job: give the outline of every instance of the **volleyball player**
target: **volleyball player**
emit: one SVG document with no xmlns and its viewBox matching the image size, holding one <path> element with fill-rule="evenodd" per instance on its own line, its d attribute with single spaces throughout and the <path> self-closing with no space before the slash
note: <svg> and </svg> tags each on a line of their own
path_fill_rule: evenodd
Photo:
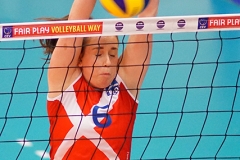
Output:
<svg viewBox="0 0 240 160">
<path fill-rule="evenodd" d="M 115 36 L 99 37 L 83 38 L 59 38 L 52 53 L 48 73 L 48 79 L 49 91 L 47 101 L 47 106 L 50 123 L 50 147 L 51 145 L 50 155 L 51 159 L 82 159 L 95 159 L 99 160 L 110 159 L 130 159 L 131 145 L 131 140 L 138 103 L 137 98 L 139 94 L 139 89 L 141 86 L 147 71 L 147 65 L 150 61 L 152 49 L 152 35 L 133 35 L 129 36 L 128 43 L 122 55 L 118 58 L 118 38 Z M 74 0 L 68 19 L 72 20 L 89 19 L 96 2 L 96 0 Z M 156 16 L 159 4 L 159 0 L 150 0 L 149 4 L 145 10 L 138 17 L 151 17 Z M 55 43 L 51 39 L 48 43 Z"/>
</svg>

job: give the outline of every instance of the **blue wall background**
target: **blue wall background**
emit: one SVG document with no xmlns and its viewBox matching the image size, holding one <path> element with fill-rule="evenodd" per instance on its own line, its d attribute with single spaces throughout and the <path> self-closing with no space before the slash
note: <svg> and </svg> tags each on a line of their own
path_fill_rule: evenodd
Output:
<svg viewBox="0 0 240 160">
<path fill-rule="evenodd" d="M 170 34 L 155 35 L 154 40 L 163 42 L 155 44 L 151 63 L 156 64 L 150 67 L 139 99 L 140 103 L 133 136 L 132 159 L 147 159 L 188 158 L 224 157 L 228 159 L 239 159 L 240 155 L 240 99 L 238 78 L 240 65 L 239 39 L 227 39 L 219 40 L 219 34 L 223 38 L 239 37 L 240 33 L 237 31 L 197 33 L 199 41 L 171 42 L 171 40 L 196 40 L 196 33 L 192 33 Z M 29 159 L 34 160 L 40 158 L 45 150 L 49 151 L 48 144 L 48 119 L 46 113 L 46 102 L 47 82 L 46 71 L 47 65 L 42 58 L 46 58 L 43 53 L 38 41 L 15 41 L 13 42 L 0 42 L 0 159 L 4 160 L 15 159 Z M 68 2 L 64 0 L 40 1 L 20 0 L 1 0 L 0 11 L 0 23 L 31 22 L 40 17 L 61 17 L 67 15 L 73 1 Z M 158 16 L 175 16 L 198 15 L 239 13 L 240 6 L 232 0 L 161 0 Z M 93 18 L 114 18 L 105 11 L 98 2 L 93 13 Z M 24 144 L 16 143 L 16 141 L 25 138 L 31 141 Z M 214 40 L 201 41 L 208 38 L 218 38 Z M 29 68 L 19 70 L 15 68 Z M 47 155 L 43 159 L 49 159 Z M 192 66 L 192 62 L 197 64 Z M 179 63 L 183 65 L 174 65 Z"/>
</svg>

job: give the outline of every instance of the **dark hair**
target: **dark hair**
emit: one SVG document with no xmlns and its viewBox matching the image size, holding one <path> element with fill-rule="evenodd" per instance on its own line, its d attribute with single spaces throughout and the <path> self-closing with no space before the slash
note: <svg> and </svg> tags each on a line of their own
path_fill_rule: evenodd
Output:
<svg viewBox="0 0 240 160">
<path fill-rule="evenodd" d="M 56 46 L 58 39 L 58 38 L 54 39 L 41 39 L 39 40 L 41 45 L 44 49 L 44 53 L 47 54 L 52 54 Z M 47 17 L 37 18 L 36 20 L 52 21 L 61 21 L 68 20 L 69 15 L 67 15 L 61 18 L 51 18 Z M 87 43 L 86 42 L 86 38 L 83 38 L 83 44 Z M 91 17 L 88 19 L 92 19 Z"/>
<path fill-rule="evenodd" d="M 44 49 L 44 54 L 49 55 L 51 55 L 53 52 L 56 46 L 58 39 L 59 38 L 54 38 L 56 39 L 41 39 L 39 40 L 41 45 Z M 45 17 L 36 19 L 37 20 L 54 21 L 61 21 L 68 20 L 69 15 L 67 15 L 61 18 L 48 18 L 50 17 L 44 18 Z M 85 47 L 83 46 L 86 46 L 87 40 L 88 37 L 84 37 L 83 39 L 82 46 L 82 51 L 84 51 Z M 79 58 L 80 60 L 83 55 L 82 53 Z M 118 36 L 116 36 L 116 37 L 118 41 Z M 92 17 L 88 18 L 91 19 L 92 19 Z M 50 58 L 47 59 L 50 60 Z"/>
</svg>

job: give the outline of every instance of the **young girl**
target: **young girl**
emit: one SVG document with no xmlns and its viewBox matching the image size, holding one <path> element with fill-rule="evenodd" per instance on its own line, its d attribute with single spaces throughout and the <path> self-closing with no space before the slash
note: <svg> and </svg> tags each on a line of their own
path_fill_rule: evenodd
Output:
<svg viewBox="0 0 240 160">
<path fill-rule="evenodd" d="M 99 37 L 83 38 L 59 38 L 52 53 L 48 73 L 48 79 L 49 91 L 47 101 L 47 106 L 50 123 L 50 157 L 55 160 L 68 159 L 76 160 L 91 159 L 101 160 L 110 159 L 130 159 L 131 143 L 132 132 L 134 124 L 138 103 L 137 99 L 139 89 L 141 86 L 148 68 L 145 64 L 149 64 L 152 50 L 152 35 L 129 35 L 128 44 L 120 57 L 118 57 L 118 38 L 115 36 Z M 74 0 L 68 19 L 70 20 L 89 19 L 96 2 L 96 0 Z M 149 4 L 145 10 L 138 17 L 149 17 L 156 16 L 159 4 L 159 0 L 150 0 Z M 45 42 L 53 44 L 53 40 L 48 40 L 41 43 L 46 47 Z M 50 48 L 46 48 L 49 52 Z"/>
</svg>

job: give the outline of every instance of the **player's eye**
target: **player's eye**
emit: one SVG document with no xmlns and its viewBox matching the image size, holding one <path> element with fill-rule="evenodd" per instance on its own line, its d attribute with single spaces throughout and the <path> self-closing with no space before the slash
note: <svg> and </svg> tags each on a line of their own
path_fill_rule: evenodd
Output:
<svg viewBox="0 0 240 160">
<path fill-rule="evenodd" d="M 95 54 L 96 57 L 101 56 L 101 55 L 102 54 L 99 53 Z"/>
<path fill-rule="evenodd" d="M 114 54 L 110 54 L 111 57 L 116 57 L 116 55 Z"/>
</svg>

